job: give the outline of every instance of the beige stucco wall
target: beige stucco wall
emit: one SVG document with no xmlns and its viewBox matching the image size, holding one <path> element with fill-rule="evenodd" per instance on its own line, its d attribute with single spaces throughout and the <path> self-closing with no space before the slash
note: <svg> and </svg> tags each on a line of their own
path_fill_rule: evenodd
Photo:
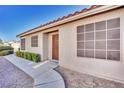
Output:
<svg viewBox="0 0 124 93">
<path fill-rule="evenodd" d="M 119 10 L 108 12 L 110 13 L 106 13 L 91 17 L 81 20 L 61 26 L 60 30 L 59 28 L 59 33 L 60 55 L 59 65 L 60 65 L 67 68 L 80 72 L 87 73 L 101 77 L 104 77 L 110 79 L 114 79 L 118 81 L 123 81 L 124 83 L 124 42 L 122 40 L 124 40 L 124 8 Z M 121 38 L 121 62 L 112 61 L 108 60 L 100 59 L 89 58 L 77 57 L 77 32 L 76 28 L 79 24 L 80 25 L 86 24 L 94 22 L 101 21 L 113 18 L 118 18 L 116 17 L 120 17 L 120 22 L 121 20 L 120 26 Z"/>
<path fill-rule="evenodd" d="M 23 37 L 24 39 L 25 37 L 25 51 L 36 53 L 40 54 L 42 59 L 42 53 L 43 47 L 42 46 L 43 38 L 42 40 L 43 35 L 40 31 L 39 33 L 33 34 Z M 38 35 L 38 47 L 31 47 L 31 37 L 36 35 L 37 35 Z"/>
</svg>

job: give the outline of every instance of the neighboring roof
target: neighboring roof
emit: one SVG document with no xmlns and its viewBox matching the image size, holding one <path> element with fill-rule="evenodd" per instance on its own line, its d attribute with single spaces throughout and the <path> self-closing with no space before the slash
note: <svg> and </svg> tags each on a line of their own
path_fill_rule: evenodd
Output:
<svg viewBox="0 0 124 93">
<path fill-rule="evenodd" d="M 94 5 L 88 8 L 84 8 L 83 10 L 74 12 L 75 13 L 69 14 L 66 16 L 64 16 L 55 20 L 49 22 L 45 24 L 43 24 L 37 27 L 24 32 L 16 36 L 18 37 L 23 36 L 29 34 L 31 34 L 38 31 L 32 31 L 38 29 L 38 28 L 42 28 L 48 26 L 52 24 L 57 23 L 66 19 L 68 19 L 75 16 L 82 14 L 84 14 L 92 10 L 99 8 L 103 6 L 104 8 L 104 5 Z M 108 7 L 108 9 L 111 8 L 109 9 L 117 8 L 121 6 L 115 6 L 114 4 L 112 8 L 110 7 Z M 50 26 L 49 28 L 51 28 Z M 101 11 L 102 11 L 102 10 L 101 9 Z M 47 29 L 48 29 L 48 28 L 47 27 Z"/>
</svg>

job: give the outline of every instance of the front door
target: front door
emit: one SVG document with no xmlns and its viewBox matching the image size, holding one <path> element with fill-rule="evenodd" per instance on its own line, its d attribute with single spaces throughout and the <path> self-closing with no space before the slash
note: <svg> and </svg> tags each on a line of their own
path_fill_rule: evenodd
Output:
<svg viewBox="0 0 124 93">
<path fill-rule="evenodd" d="M 59 35 L 57 34 L 53 35 L 52 36 L 52 59 L 57 60 L 59 59 Z"/>
</svg>

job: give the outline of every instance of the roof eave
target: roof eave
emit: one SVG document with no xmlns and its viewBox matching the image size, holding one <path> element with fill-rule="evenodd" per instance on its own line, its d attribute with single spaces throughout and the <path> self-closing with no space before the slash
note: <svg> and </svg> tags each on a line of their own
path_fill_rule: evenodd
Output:
<svg viewBox="0 0 124 93">
<path fill-rule="evenodd" d="M 48 29 L 52 27 L 66 23 L 71 21 L 86 17 L 92 15 L 103 12 L 113 9 L 123 6 L 121 5 L 117 6 L 119 5 L 112 5 L 110 6 L 104 6 L 94 9 L 88 11 L 80 14 L 78 15 L 73 16 L 59 21 L 45 26 L 41 27 L 37 27 L 33 29 L 30 30 L 30 31 L 22 33 L 22 34 L 17 35 L 17 37 L 21 37 L 25 35 L 33 33 L 39 31 L 39 30 Z"/>
</svg>

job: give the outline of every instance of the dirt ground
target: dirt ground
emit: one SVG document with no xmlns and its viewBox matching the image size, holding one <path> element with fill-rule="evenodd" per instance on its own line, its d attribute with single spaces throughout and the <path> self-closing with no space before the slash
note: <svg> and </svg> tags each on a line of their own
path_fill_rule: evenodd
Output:
<svg viewBox="0 0 124 93">
<path fill-rule="evenodd" d="M 91 75 L 85 74 L 84 74 L 70 70 L 62 67 L 57 67 L 55 70 L 59 72 L 62 76 L 64 78 L 65 82 L 67 88 L 124 88 L 124 84 L 123 84 L 116 82 L 108 80 L 102 78 L 98 78 Z"/>
</svg>

